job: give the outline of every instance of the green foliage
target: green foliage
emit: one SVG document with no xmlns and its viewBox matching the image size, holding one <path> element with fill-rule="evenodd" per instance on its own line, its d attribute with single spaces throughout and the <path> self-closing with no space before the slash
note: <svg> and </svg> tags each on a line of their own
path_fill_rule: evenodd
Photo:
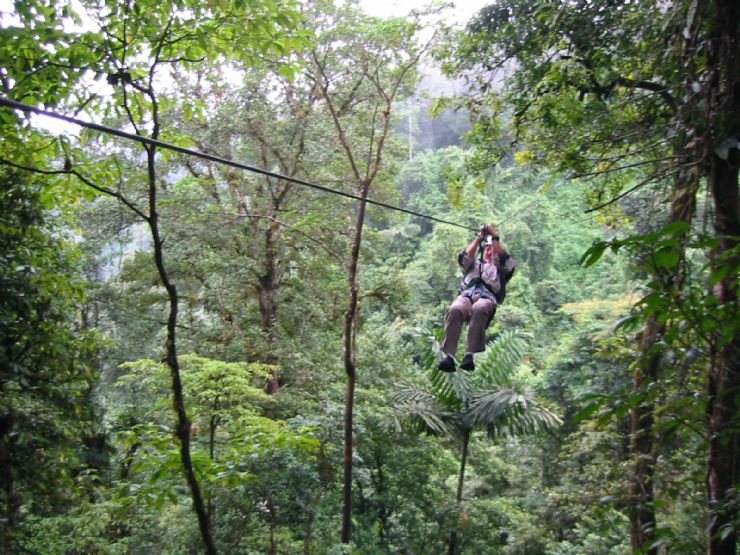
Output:
<svg viewBox="0 0 740 555">
<path fill-rule="evenodd" d="M 674 438 L 677 430 L 701 429 L 702 417 L 710 429 L 719 417 L 715 410 L 735 393 L 723 393 L 725 371 L 735 375 L 738 322 L 724 307 L 736 312 L 736 272 L 736 237 L 737 224 L 736 209 L 721 216 L 723 201 L 738 188 L 735 167 L 722 174 L 708 168 L 725 167 L 725 146 L 735 143 L 724 122 L 736 117 L 734 106 L 713 104 L 717 90 L 704 79 L 708 75 L 724 74 L 715 84 L 737 81 L 737 69 L 722 66 L 722 55 L 708 56 L 699 53 L 720 36 L 733 37 L 737 29 L 719 22 L 728 18 L 731 3 L 645 2 L 619 5 L 609 2 L 556 4 L 534 0 L 517 0 L 484 8 L 442 55 L 453 74 L 470 76 L 471 89 L 462 101 L 476 119 L 469 138 L 479 151 L 475 160 L 482 168 L 516 149 L 515 162 L 545 166 L 565 176 L 594 178 L 584 197 L 601 212 L 599 220 L 615 227 L 632 226 L 619 232 L 627 238 L 596 241 L 580 260 L 589 269 L 605 254 L 629 254 L 645 283 L 630 314 L 624 314 L 618 329 L 625 334 L 646 327 L 635 343 L 640 358 L 633 360 L 626 339 L 599 342 L 635 372 L 635 392 L 599 395 L 597 403 L 580 412 L 582 419 L 595 413 L 601 402 L 614 403 L 610 415 L 621 421 L 627 411 L 649 415 L 635 422 L 633 449 L 639 481 L 648 481 L 647 498 L 653 496 L 653 470 L 639 470 L 644 460 L 672 453 L 675 446 L 658 447 L 664 435 Z M 692 221 L 702 176 L 716 201 L 715 238 L 708 237 L 700 221 Z M 659 514 L 666 502 L 649 500 L 648 513 Z M 663 530 L 657 542 L 678 541 L 678 535 Z M 698 376 L 702 364 L 711 367 L 705 385 Z M 681 470 L 660 466 L 659 471 L 669 476 Z M 672 499 L 670 489 L 661 490 L 656 478 L 656 492 Z M 708 473 L 728 474 L 715 469 L 710 455 Z M 698 400 L 690 410 L 683 403 L 692 396 Z M 632 542 L 642 542 L 634 525 Z M 724 450 L 724 445 L 714 444 L 713 454 Z M 721 262 L 706 262 L 708 252 Z M 573 362 L 594 358 L 575 356 Z M 724 495 L 734 496 L 730 485 Z M 713 525 L 716 537 L 723 534 Z"/>
<path fill-rule="evenodd" d="M 658 181 L 668 173 L 673 140 L 685 141 L 664 127 L 672 120 L 677 100 L 683 97 L 674 49 L 662 47 L 669 39 L 665 33 L 678 19 L 678 10 L 650 2 L 617 6 L 605 1 L 558 6 L 545 2 L 523 0 L 485 7 L 457 38 L 455 45 L 441 52 L 447 71 L 457 75 L 467 71 L 474 90 L 467 98 L 477 117 L 470 135 L 478 150 L 479 163 L 485 166 L 515 148 L 520 149 L 518 160 L 554 169 L 564 176 L 599 176 L 589 196 L 591 204 L 601 204 L 641 179 Z"/>
<path fill-rule="evenodd" d="M 353 546 L 340 546 L 343 392 L 340 331 L 346 297 L 346 256 L 353 206 L 288 183 L 162 152 L 156 158 L 157 211 L 168 265 L 179 295 L 178 344 L 181 356 L 184 392 L 193 441 L 192 457 L 219 549 L 223 553 L 445 553 L 454 530 L 462 552 L 602 554 L 627 551 L 628 411 L 649 402 L 656 408 L 658 540 L 678 552 L 696 552 L 702 544 L 703 438 L 703 370 L 709 348 L 725 346 L 738 330 L 737 307 L 706 295 L 707 287 L 737 279 L 737 250 L 706 260 L 722 239 L 706 235 L 698 223 L 663 227 L 653 190 L 626 198 L 601 217 L 584 216 L 584 209 L 640 184 L 660 164 L 618 173 L 617 166 L 661 157 L 692 137 L 663 136 L 666 94 L 646 92 L 635 83 L 653 74 L 668 79 L 679 74 L 663 54 L 649 56 L 659 24 L 675 24 L 672 12 L 654 11 L 655 4 L 594 2 L 555 6 L 535 0 L 488 6 L 461 38 L 452 68 L 472 68 L 478 87 L 469 101 L 473 152 L 456 146 L 418 152 L 434 139 L 389 118 L 400 134 L 377 142 L 384 129 L 384 91 L 395 89 L 395 101 L 413 93 L 418 75 L 400 70 L 425 48 L 413 42 L 420 20 L 364 16 L 354 4 L 310 3 L 299 12 L 283 3 L 240 2 L 84 4 L 94 30 L 73 27 L 74 9 L 27 3 L 14 7 L 20 24 L 3 20 L 2 92 L 33 103 L 102 115 L 108 124 L 136 126 L 137 132 L 317 182 L 356 190 L 372 176 L 375 197 L 472 227 L 492 220 L 519 269 L 489 331 L 488 355 L 478 357 L 475 374 L 439 374 L 424 330 L 438 326 L 460 279 L 455 255 L 470 242 L 470 232 L 370 210 L 360 258 L 361 308 L 355 336 L 359 373 L 354 421 Z M 2 192 L 4 357 L 3 408 L 23 417 L 19 433 L 3 434 L 3 478 L 13 477 L 17 500 L 3 493 L 3 511 L 24 517 L 2 529 L 7 545 L 41 553 L 187 553 L 200 543 L 172 425 L 170 371 L 161 363 L 165 299 L 141 225 L 114 199 L 95 196 L 66 174 L 28 185 L 14 175 Z M 61 171 L 67 164 L 141 208 L 148 203 L 142 155 L 130 145 L 94 135 L 50 137 L 7 110 L 0 110 L 5 162 Z M 637 327 L 651 314 L 668 324 L 659 347 L 663 378 L 644 393 L 631 390 Z M 472 429 L 488 431 L 470 439 L 466 481 L 456 504 L 461 438 Z M 87 333 L 76 319 L 81 308 L 85 323 L 109 334 L 110 342 L 89 359 Z M 487 79 L 502 59 L 515 56 L 520 73 L 499 87 Z M 568 176 L 602 173 L 596 188 L 548 174 L 545 163 Z M 71 257 L 72 243 L 44 207 L 70 225 L 84 257 Z M 434 107 L 463 129 L 463 114 L 446 98 Z M 92 427 L 91 395 L 101 400 L 105 435 Z M 335 105 L 347 146 L 320 95 L 322 83 Z M 280 393 L 267 396 L 262 385 L 278 372 Z M 681 269 L 689 286 L 669 288 L 671 273 Z M 719 155 L 730 157 L 732 141 L 719 144 Z M 634 283 L 648 272 L 657 277 L 640 288 Z M 517 154 L 501 158 L 516 135 Z M 373 175 L 373 154 L 382 154 L 383 164 Z M 413 153 L 405 151 L 409 133 L 416 133 Z M 617 141 L 629 129 L 634 139 Z"/>
<path fill-rule="evenodd" d="M 514 372 L 521 357 L 523 338 L 513 330 L 507 330 L 498 337 L 479 364 L 481 370 L 469 376 L 463 372 L 444 374 L 432 363 L 431 379 L 432 389 L 428 391 L 411 388 L 401 390 L 394 399 L 399 418 L 411 417 L 419 419 L 434 433 L 457 434 L 476 428 L 485 428 L 492 437 L 530 433 L 538 429 L 549 429 L 561 423 L 559 417 L 537 403 L 525 390 L 525 384 L 515 378 Z"/>
<path fill-rule="evenodd" d="M 3 239 L 0 251 L 0 331 L 2 346 L 0 353 L 0 473 L 2 477 L 0 541 L 6 551 L 13 552 L 32 532 L 34 518 L 61 512 L 78 497 L 73 477 L 87 468 L 80 447 L 83 439 L 92 438 L 96 432 L 90 393 L 95 378 L 91 366 L 94 336 L 89 330 L 81 329 L 77 316 L 83 296 L 82 280 L 74 268 L 75 250 L 50 211 L 44 209 L 41 202 L 40 184 L 14 172 L 2 171 L 0 175 L 0 227 Z"/>
<path fill-rule="evenodd" d="M 185 354 L 182 358 L 184 387 L 193 425 L 193 464 L 209 502 L 209 510 L 215 526 L 227 537 L 235 537 L 240 525 L 233 520 L 237 515 L 251 519 L 257 516 L 242 506 L 240 498 L 254 496 L 259 500 L 268 495 L 276 500 L 280 496 L 282 509 L 306 485 L 297 478 L 302 473 L 312 480 L 311 469 L 319 444 L 313 427 L 263 416 L 274 402 L 260 387 L 271 368 L 257 364 L 229 363 Z M 111 408 L 112 427 L 116 432 L 114 445 L 122 457 L 117 460 L 123 477 L 111 504 L 111 510 L 129 515 L 129 526 L 138 521 L 142 530 L 131 529 L 130 543 L 148 542 L 152 549 L 162 550 L 176 537 L 176 528 L 169 530 L 170 518 L 155 522 L 151 518 L 164 510 L 176 520 L 188 514 L 188 506 L 184 492 L 179 448 L 171 433 L 168 397 L 168 369 L 161 364 L 150 360 L 141 360 L 123 365 L 124 372 L 117 381 L 118 392 L 107 401 Z M 277 471 L 277 466 L 286 473 L 281 487 L 276 480 L 265 480 L 267 473 Z M 161 537 L 145 537 L 152 526 L 161 527 Z M 166 548 L 176 552 L 177 542 Z"/>
</svg>

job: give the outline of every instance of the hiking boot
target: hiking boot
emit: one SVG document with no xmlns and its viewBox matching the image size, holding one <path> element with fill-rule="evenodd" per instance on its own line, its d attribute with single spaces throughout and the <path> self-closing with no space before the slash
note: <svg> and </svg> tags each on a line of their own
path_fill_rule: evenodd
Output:
<svg viewBox="0 0 740 555">
<path fill-rule="evenodd" d="M 464 356 L 462 361 L 460 365 L 460 368 L 467 371 L 474 371 L 475 367 L 473 356 L 473 353 L 467 352 Z"/>
<path fill-rule="evenodd" d="M 448 354 L 444 354 L 443 358 L 440 361 L 438 365 L 438 369 L 444 372 L 450 373 L 456 371 L 454 358 Z"/>
</svg>

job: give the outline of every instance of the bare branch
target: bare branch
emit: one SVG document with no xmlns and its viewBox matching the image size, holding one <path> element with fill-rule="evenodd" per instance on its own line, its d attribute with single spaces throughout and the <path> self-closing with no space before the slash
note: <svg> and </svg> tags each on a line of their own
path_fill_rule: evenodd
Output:
<svg viewBox="0 0 740 555">
<path fill-rule="evenodd" d="M 668 91 L 667 87 L 661 84 L 643 80 L 637 81 L 619 76 L 609 87 L 610 91 L 617 85 L 621 85 L 630 88 L 634 88 L 651 91 L 657 93 L 673 111 L 674 113 L 677 109 L 676 101 Z"/>
<path fill-rule="evenodd" d="M 681 169 L 675 169 L 675 170 L 664 175 L 658 173 L 654 173 L 644 180 L 640 182 L 626 191 L 614 197 L 608 201 L 597 206 L 584 211 L 585 213 L 589 213 L 597 211 L 617 202 L 643 186 L 663 176 L 663 178 L 672 176 L 678 173 Z"/>
<path fill-rule="evenodd" d="M 75 177 L 91 188 L 99 192 L 115 198 L 130 209 L 138 216 L 148 223 L 148 217 L 121 193 L 99 185 L 75 170 L 46 170 L 18 164 L 6 159 L 2 158 L 0 163 L 22 170 L 44 175 L 71 175 Z"/>
<path fill-rule="evenodd" d="M 585 159 L 592 162 L 619 161 L 634 156 L 634 155 L 643 153 L 657 147 L 662 144 L 673 140 L 673 137 L 667 137 L 644 146 L 640 148 L 617 154 L 613 156 L 599 156 L 598 158 L 586 157 Z M 608 148 L 602 148 L 602 152 L 606 152 Z"/>
<path fill-rule="evenodd" d="M 572 176 L 574 179 L 581 178 L 592 177 L 620 171 L 646 165 L 683 159 L 686 156 L 677 155 L 656 159 L 639 161 L 634 163 L 623 166 L 608 168 L 608 169 L 585 173 Z"/>
<path fill-rule="evenodd" d="M 643 137 L 645 134 L 645 128 L 640 128 L 640 129 L 623 134 L 612 137 L 606 137 L 602 139 L 592 140 L 591 143 L 595 144 L 606 143 L 608 144 L 623 141 L 637 137 Z M 653 126 L 652 129 L 655 130 L 661 127 L 667 127 L 674 124 L 676 122 L 665 122 L 665 123 Z"/>
<path fill-rule="evenodd" d="M 345 133 L 339 114 L 329 94 L 329 80 L 325 70 L 325 66 L 320 63 L 316 52 L 314 49 L 311 53 L 316 68 L 320 74 L 321 79 L 315 81 L 319 89 L 319 91 L 328 108 L 338 134 L 340 142 L 346 154 L 351 167 L 354 178 L 358 184 L 363 181 L 356 163 L 355 157 Z"/>
<path fill-rule="evenodd" d="M 328 245 L 322 241 L 283 221 L 273 216 L 258 214 L 236 214 L 234 218 L 245 218 L 262 219 L 276 223 L 312 242 L 318 245 L 328 254 L 337 260 L 342 265 L 344 264 L 344 260 L 341 255 L 332 250 Z"/>
</svg>

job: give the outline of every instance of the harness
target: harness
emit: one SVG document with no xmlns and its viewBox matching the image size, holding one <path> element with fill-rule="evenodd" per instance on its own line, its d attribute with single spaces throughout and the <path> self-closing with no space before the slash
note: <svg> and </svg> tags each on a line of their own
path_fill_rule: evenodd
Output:
<svg viewBox="0 0 740 555">
<path fill-rule="evenodd" d="M 476 296 L 493 300 L 498 305 L 502 303 L 506 295 L 506 283 L 512 274 L 507 274 L 505 267 L 507 261 L 510 257 L 507 252 L 502 252 L 498 257 L 498 263 L 494 261 L 490 262 L 495 266 L 499 288 L 497 292 L 492 290 L 489 285 L 483 280 L 483 268 L 485 262 L 483 256 L 483 248 L 479 247 L 478 269 L 479 271 L 477 276 L 467 282 L 463 281 L 460 286 L 460 294 L 473 300 Z"/>
<path fill-rule="evenodd" d="M 477 294 L 478 297 L 487 298 L 493 300 L 498 304 L 499 302 L 497 294 L 489 288 L 488 284 L 482 278 L 484 259 L 483 255 L 484 251 L 484 245 L 480 244 L 478 248 L 479 254 L 478 263 L 478 277 L 465 284 L 461 284 L 461 294 L 467 297 L 472 301 Z M 496 266 L 497 277 L 500 284 L 502 283 L 501 272 L 494 262 L 490 262 Z"/>
</svg>

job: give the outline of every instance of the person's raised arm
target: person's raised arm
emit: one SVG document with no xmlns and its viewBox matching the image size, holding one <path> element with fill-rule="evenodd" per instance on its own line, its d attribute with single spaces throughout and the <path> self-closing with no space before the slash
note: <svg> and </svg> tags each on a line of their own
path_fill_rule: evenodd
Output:
<svg viewBox="0 0 740 555">
<path fill-rule="evenodd" d="M 481 240 L 480 233 L 474 237 L 474 238 L 470 244 L 465 250 L 469 257 L 474 258 L 479 245 Z"/>
<path fill-rule="evenodd" d="M 477 250 L 484 235 L 496 236 L 495 229 L 492 224 L 485 224 L 481 226 L 480 231 L 474 238 L 470 244 L 466 249 L 466 252 L 469 256 L 474 258 Z"/>
</svg>

